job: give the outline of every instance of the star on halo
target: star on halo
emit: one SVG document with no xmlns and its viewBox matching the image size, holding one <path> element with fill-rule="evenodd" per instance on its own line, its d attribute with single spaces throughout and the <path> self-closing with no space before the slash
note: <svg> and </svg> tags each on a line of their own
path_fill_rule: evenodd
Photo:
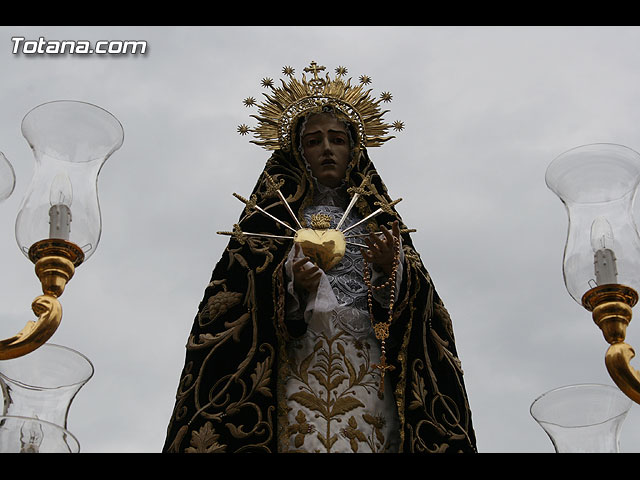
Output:
<svg viewBox="0 0 640 480">
<path fill-rule="evenodd" d="M 400 121 L 394 121 L 392 125 L 395 131 L 400 131 L 404 129 L 404 122 Z"/>
</svg>

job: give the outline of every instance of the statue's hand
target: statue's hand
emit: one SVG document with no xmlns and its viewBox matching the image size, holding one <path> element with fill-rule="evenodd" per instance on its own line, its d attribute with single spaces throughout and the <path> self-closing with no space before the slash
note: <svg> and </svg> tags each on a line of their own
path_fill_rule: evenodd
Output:
<svg viewBox="0 0 640 480">
<path fill-rule="evenodd" d="M 384 226 L 380 226 L 383 233 L 383 239 L 372 233 L 369 237 L 364 240 L 368 247 L 368 250 L 362 248 L 362 254 L 366 261 L 380 267 L 387 275 L 391 274 L 394 258 L 394 238 L 399 238 L 400 235 L 399 222 L 395 221 L 392 227 L 392 231 L 390 231 Z"/>
<path fill-rule="evenodd" d="M 294 261 L 293 266 L 294 284 L 297 289 L 301 289 L 310 293 L 315 292 L 319 284 L 322 274 L 322 270 L 316 265 L 309 266 L 308 263 L 312 263 L 309 257 L 303 257 Z M 301 255 L 301 248 L 297 243 L 294 248 L 296 249 L 296 256 Z"/>
</svg>

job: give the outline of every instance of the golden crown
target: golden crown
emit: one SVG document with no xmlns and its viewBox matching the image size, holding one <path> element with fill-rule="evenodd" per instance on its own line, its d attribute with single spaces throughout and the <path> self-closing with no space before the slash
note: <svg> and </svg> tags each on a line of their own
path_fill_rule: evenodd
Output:
<svg viewBox="0 0 640 480">
<path fill-rule="evenodd" d="M 371 78 L 365 74 L 359 77 L 359 85 L 352 87 L 350 78 L 345 81 L 344 77 L 348 70 L 342 66 L 335 69 L 336 77 L 332 80 L 327 73 L 324 78 L 318 75 L 326 69 L 312 61 L 309 67 L 304 68 L 304 73 L 310 73 L 314 76 L 308 80 L 303 72 L 301 80 L 294 78 L 295 70 L 287 65 L 281 72 L 289 78 L 288 82 L 281 78 L 282 87 L 275 87 L 272 78 L 264 78 L 261 83 L 263 87 L 271 89 L 271 94 L 265 93 L 266 100 L 260 106 L 253 97 L 246 98 L 243 102 L 246 107 L 258 106 L 259 115 L 250 115 L 260 123 L 253 129 L 244 124 L 238 127 L 238 131 L 242 136 L 252 131 L 257 139 L 250 141 L 268 150 L 288 149 L 291 143 L 292 128 L 300 116 L 312 110 L 316 110 L 324 106 L 333 106 L 346 115 L 357 131 L 360 145 L 366 147 L 378 147 L 395 136 L 387 136 L 390 129 L 401 131 L 405 123 L 398 121 L 388 124 L 381 119 L 389 110 L 382 110 L 380 104 L 392 101 L 392 95 L 388 92 L 383 92 L 379 99 L 371 98 L 371 90 L 365 90 L 365 86 L 371 83 Z"/>
</svg>

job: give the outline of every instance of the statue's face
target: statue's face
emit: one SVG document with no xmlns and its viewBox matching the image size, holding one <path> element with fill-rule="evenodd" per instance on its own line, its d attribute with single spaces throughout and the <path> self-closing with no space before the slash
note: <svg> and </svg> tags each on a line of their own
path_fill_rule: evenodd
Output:
<svg viewBox="0 0 640 480">
<path fill-rule="evenodd" d="M 350 159 L 350 146 L 348 133 L 344 124 L 336 119 L 333 115 L 326 113 L 310 116 L 306 122 L 302 137 L 303 154 L 309 165 L 313 174 L 320 183 L 326 186 L 333 187 L 339 186 L 345 175 Z"/>
</svg>

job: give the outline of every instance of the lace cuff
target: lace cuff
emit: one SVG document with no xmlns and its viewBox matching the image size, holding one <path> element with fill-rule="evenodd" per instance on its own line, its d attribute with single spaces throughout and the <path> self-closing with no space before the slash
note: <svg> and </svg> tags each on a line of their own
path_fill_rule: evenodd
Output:
<svg viewBox="0 0 640 480">
<path fill-rule="evenodd" d="M 286 312 L 287 319 L 292 321 L 304 319 L 309 326 L 322 321 L 338 306 L 338 302 L 326 274 L 322 272 L 318 287 L 315 292 L 303 293 L 298 292 L 295 288 L 293 278 L 293 263 L 297 260 L 305 256 L 301 253 L 296 257 L 296 249 L 292 248 L 284 265 L 285 271 L 287 293 Z M 310 268 L 313 264 L 310 262 L 304 266 Z"/>
</svg>

